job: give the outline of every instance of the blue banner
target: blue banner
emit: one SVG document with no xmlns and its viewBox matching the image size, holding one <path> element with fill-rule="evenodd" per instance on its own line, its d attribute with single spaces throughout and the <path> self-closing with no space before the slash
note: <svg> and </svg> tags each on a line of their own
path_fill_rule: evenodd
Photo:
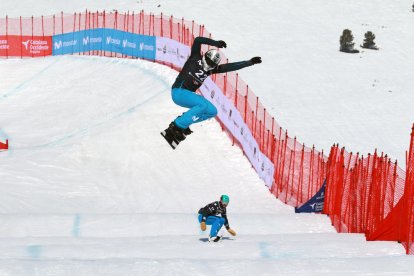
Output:
<svg viewBox="0 0 414 276">
<path fill-rule="evenodd" d="M 140 35 L 117 30 L 100 28 L 101 29 L 96 29 L 86 30 L 58 35 L 52 36 L 53 55 L 61 55 L 79 53 L 93 51 L 105 51 L 117 53 L 129 56 L 154 60 L 156 51 L 156 37 L 152 36 Z"/>
<path fill-rule="evenodd" d="M 295 213 L 309 213 L 314 212 L 319 213 L 323 211 L 324 205 L 325 191 L 326 183 L 326 179 L 318 192 L 310 199 L 305 203 L 302 206 L 295 208 Z"/>
</svg>

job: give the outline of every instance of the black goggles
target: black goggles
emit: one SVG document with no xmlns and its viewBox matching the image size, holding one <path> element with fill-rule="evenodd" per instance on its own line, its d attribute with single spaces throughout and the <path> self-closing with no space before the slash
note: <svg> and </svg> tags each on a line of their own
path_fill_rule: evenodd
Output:
<svg viewBox="0 0 414 276">
<path fill-rule="evenodd" d="M 205 60 L 208 66 L 213 68 L 217 66 L 215 63 L 215 62 L 212 61 L 209 57 L 205 57 Z"/>
</svg>

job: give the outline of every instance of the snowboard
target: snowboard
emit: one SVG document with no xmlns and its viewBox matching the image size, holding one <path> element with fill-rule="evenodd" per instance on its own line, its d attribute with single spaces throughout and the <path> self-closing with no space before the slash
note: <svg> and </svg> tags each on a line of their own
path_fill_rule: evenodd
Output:
<svg viewBox="0 0 414 276">
<path fill-rule="evenodd" d="M 161 132 L 161 134 L 165 139 L 170 146 L 175 150 L 179 143 L 179 141 L 175 140 L 172 134 L 168 132 L 166 131 L 168 130 L 165 130 Z"/>
</svg>

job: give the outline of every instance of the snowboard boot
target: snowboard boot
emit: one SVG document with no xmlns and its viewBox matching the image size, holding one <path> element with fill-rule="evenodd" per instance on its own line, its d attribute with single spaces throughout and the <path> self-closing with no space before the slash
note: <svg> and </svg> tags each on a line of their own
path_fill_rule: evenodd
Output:
<svg viewBox="0 0 414 276">
<path fill-rule="evenodd" d="M 171 122 L 167 130 L 168 131 L 172 134 L 174 138 L 178 143 L 184 140 L 185 140 L 186 136 L 184 132 L 185 130 L 186 129 L 182 129 L 177 126 L 176 125 L 174 122 Z"/>
<path fill-rule="evenodd" d="M 175 149 L 178 145 L 179 143 L 185 139 L 185 135 L 183 134 L 183 130 L 177 127 L 174 122 L 170 123 L 170 124 L 168 128 L 161 132 L 162 137 L 163 136 L 173 149 Z"/>
<path fill-rule="evenodd" d="M 176 126 L 174 122 L 171 122 L 168 128 L 161 132 L 161 134 L 166 140 L 173 149 L 175 149 L 181 141 L 185 140 L 186 136 L 186 132 L 188 136 L 190 134 L 193 132 L 188 128 L 186 129 L 182 129 L 177 126 Z"/>
<path fill-rule="evenodd" d="M 161 132 L 161 134 L 172 148 L 174 149 L 178 146 L 179 142 L 180 141 L 176 141 L 172 132 L 170 128 L 168 128 Z"/>
<path fill-rule="evenodd" d="M 209 242 L 219 242 L 220 241 L 222 237 L 220 236 L 215 236 L 213 237 L 209 237 Z"/>
<path fill-rule="evenodd" d="M 188 127 L 187 128 L 182 130 L 182 133 L 185 135 L 183 136 L 188 136 L 192 133 L 194 132 Z M 177 117 L 177 119 L 181 117 L 183 115 L 181 115 Z"/>
<path fill-rule="evenodd" d="M 190 134 L 194 132 L 188 127 L 189 128 L 183 129 L 182 133 L 183 131 L 183 133 L 186 137 L 190 135 Z"/>
</svg>

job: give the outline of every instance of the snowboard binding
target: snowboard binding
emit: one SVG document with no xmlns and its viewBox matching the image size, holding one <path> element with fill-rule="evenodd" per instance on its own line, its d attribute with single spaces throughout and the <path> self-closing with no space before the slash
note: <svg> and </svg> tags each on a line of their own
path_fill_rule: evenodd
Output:
<svg viewBox="0 0 414 276">
<path fill-rule="evenodd" d="M 189 128 L 185 129 L 182 129 L 177 126 L 176 126 L 174 122 L 171 122 L 168 128 L 161 132 L 161 134 L 166 140 L 173 149 L 175 149 L 181 141 L 185 140 L 186 136 L 190 135 L 192 132 Z"/>
</svg>

